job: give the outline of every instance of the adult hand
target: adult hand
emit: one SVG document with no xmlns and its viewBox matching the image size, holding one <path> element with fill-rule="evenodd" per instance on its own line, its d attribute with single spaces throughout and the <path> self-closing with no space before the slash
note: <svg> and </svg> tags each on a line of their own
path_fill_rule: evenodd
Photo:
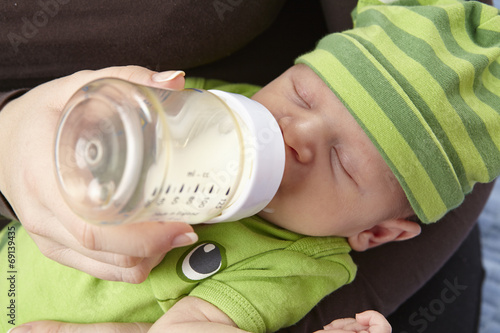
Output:
<svg viewBox="0 0 500 333">
<path fill-rule="evenodd" d="M 156 266 L 171 248 L 191 244 L 197 239 L 191 226 L 183 223 L 164 223 L 156 222 L 107 227 L 90 225 L 74 214 L 65 203 L 58 189 L 55 176 L 54 149 L 55 136 L 59 118 L 64 106 L 74 92 L 89 81 L 105 77 L 115 77 L 146 85 L 181 90 L 184 86 L 184 73 L 174 71 L 158 73 L 140 67 L 130 66 L 128 67 L 113 67 L 95 71 L 83 71 L 39 86 L 7 104 L 0 114 L 0 189 L 13 208 L 18 218 L 44 255 L 60 263 L 80 270 L 102 279 L 139 283 L 145 280 L 152 268 Z"/>
</svg>

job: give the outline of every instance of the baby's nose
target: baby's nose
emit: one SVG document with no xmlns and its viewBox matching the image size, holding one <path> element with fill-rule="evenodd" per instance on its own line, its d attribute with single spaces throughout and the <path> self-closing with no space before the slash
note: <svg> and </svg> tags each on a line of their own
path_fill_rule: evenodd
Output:
<svg viewBox="0 0 500 333">
<path fill-rule="evenodd" d="M 321 140 L 321 124 L 313 119 L 309 119 L 294 117 L 283 117 L 278 122 L 283 133 L 285 144 L 293 150 L 298 161 L 302 163 L 309 163 L 314 160 L 319 140 Z"/>
</svg>

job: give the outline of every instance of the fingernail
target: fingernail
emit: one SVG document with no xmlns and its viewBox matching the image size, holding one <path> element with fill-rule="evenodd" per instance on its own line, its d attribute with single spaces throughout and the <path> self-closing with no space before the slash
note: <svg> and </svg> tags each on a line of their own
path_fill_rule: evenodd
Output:
<svg viewBox="0 0 500 333">
<path fill-rule="evenodd" d="M 31 332 L 31 326 L 29 325 L 22 325 L 20 326 L 19 326 L 12 328 L 7 331 L 7 333 L 27 333 Z"/>
<path fill-rule="evenodd" d="M 167 71 L 156 73 L 152 76 L 152 80 L 156 82 L 163 82 L 170 81 L 174 79 L 179 76 L 185 76 L 185 72 L 183 71 L 177 70 L 179 71 Z"/>
<path fill-rule="evenodd" d="M 182 234 L 176 237 L 172 242 L 171 246 L 174 248 L 190 245 L 194 243 L 198 240 L 198 238 L 197 234 L 193 232 L 189 232 L 189 233 Z"/>
</svg>

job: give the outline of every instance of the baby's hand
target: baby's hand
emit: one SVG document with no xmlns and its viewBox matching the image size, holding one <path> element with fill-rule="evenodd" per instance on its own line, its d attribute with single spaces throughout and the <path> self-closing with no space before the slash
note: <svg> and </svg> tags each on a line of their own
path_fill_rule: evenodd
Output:
<svg viewBox="0 0 500 333">
<path fill-rule="evenodd" d="M 357 314 L 355 318 L 347 318 L 335 320 L 331 323 L 325 326 L 324 329 L 315 333 L 325 332 L 332 333 L 343 333 L 347 332 L 366 333 L 390 333 L 392 330 L 391 326 L 382 314 L 375 311 L 370 310 Z"/>
</svg>

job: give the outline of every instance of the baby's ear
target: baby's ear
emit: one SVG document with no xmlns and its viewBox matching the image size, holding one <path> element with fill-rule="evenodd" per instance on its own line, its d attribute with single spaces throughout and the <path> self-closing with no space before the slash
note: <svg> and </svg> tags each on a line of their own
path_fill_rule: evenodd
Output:
<svg viewBox="0 0 500 333">
<path fill-rule="evenodd" d="M 352 249 L 359 252 L 390 242 L 410 239 L 420 234 L 421 228 L 418 223 L 403 219 L 390 219 L 380 223 L 370 229 L 361 232 L 355 235 L 348 237 L 348 241 Z"/>
</svg>

